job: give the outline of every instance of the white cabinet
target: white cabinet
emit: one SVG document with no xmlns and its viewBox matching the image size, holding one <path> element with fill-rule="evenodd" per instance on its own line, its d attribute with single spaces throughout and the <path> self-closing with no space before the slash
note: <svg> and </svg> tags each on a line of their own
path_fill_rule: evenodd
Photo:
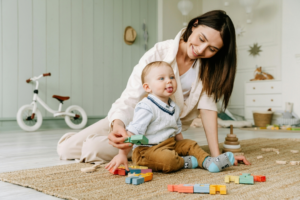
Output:
<svg viewBox="0 0 300 200">
<path fill-rule="evenodd" d="M 255 110 L 262 110 L 266 111 L 270 108 L 274 111 L 278 110 L 282 110 L 282 86 L 281 81 L 269 80 L 265 80 L 263 81 L 256 81 L 246 82 L 245 85 L 245 91 L 244 95 L 245 103 L 244 101 L 245 108 L 244 112 L 246 120 L 254 122 L 253 121 L 253 115 L 252 111 Z M 273 124 L 275 121 L 277 116 L 273 116 Z"/>
</svg>

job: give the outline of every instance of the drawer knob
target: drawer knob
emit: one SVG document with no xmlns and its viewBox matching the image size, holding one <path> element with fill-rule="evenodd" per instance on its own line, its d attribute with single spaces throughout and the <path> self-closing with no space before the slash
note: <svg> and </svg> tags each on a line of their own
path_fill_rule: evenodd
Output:
<svg viewBox="0 0 300 200">
<path fill-rule="evenodd" d="M 255 89 L 255 87 L 252 88 Z"/>
<path fill-rule="evenodd" d="M 273 102 L 273 99 L 270 100 Z"/>
<path fill-rule="evenodd" d="M 253 102 L 255 102 L 255 99 L 253 99 Z"/>
<path fill-rule="evenodd" d="M 271 86 L 271 89 L 273 89 L 273 86 Z"/>
</svg>

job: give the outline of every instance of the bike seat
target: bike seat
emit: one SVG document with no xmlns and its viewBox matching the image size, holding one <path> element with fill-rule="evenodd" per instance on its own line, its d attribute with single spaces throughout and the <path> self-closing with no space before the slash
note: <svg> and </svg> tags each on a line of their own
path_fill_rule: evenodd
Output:
<svg viewBox="0 0 300 200">
<path fill-rule="evenodd" d="M 66 97 L 55 95 L 53 95 L 53 99 L 54 98 L 60 101 L 61 102 L 62 102 L 69 99 L 71 97 Z"/>
</svg>

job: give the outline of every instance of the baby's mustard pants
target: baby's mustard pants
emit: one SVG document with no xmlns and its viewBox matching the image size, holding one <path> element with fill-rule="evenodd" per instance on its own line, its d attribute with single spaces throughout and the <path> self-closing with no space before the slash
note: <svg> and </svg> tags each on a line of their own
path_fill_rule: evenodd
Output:
<svg viewBox="0 0 300 200">
<path fill-rule="evenodd" d="M 185 139 L 180 141 L 176 141 L 174 136 L 159 144 L 151 147 L 145 146 L 140 146 L 135 148 L 132 155 L 132 160 L 135 165 L 146 166 L 154 171 L 161 171 L 167 173 L 177 171 L 184 167 L 184 160 L 181 156 L 193 156 L 197 159 L 199 167 L 202 168 L 202 164 L 204 160 L 209 154 L 202 150 L 200 146 L 194 141 L 189 139 Z"/>
</svg>

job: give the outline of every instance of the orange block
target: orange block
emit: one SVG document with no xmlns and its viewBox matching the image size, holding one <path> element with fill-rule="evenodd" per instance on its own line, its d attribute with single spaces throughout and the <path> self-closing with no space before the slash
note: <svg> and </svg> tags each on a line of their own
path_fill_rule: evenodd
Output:
<svg viewBox="0 0 300 200">
<path fill-rule="evenodd" d="M 153 173 L 145 173 L 147 174 L 142 174 L 139 176 L 144 178 L 144 182 L 151 181 L 153 177 Z"/>
<path fill-rule="evenodd" d="M 174 186 L 176 185 L 168 185 L 168 191 L 173 192 L 174 192 Z"/>
<path fill-rule="evenodd" d="M 182 184 L 178 185 L 174 185 L 174 192 L 178 192 L 179 187 L 184 185 Z"/>
<path fill-rule="evenodd" d="M 181 193 L 194 193 L 194 185 L 188 184 L 183 184 L 185 185 L 180 185 L 178 188 L 178 192 Z"/>
</svg>

